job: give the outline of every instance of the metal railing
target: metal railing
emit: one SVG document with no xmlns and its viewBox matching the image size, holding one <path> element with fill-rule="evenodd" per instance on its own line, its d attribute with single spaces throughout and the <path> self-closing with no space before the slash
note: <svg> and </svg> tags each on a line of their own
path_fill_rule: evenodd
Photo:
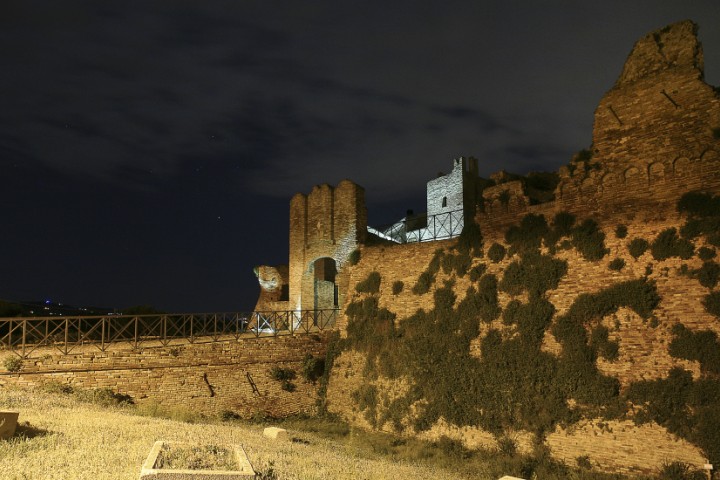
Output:
<svg viewBox="0 0 720 480">
<path fill-rule="evenodd" d="M 382 238 L 393 241 L 397 243 L 410 243 L 449 239 L 460 235 L 464 226 L 464 211 L 463 209 L 429 216 L 426 214 L 408 217 L 391 225 L 375 228 L 369 228 L 369 231 Z"/>
<path fill-rule="evenodd" d="M 48 317 L 0 318 L 0 351 L 5 350 L 11 351 L 26 359 L 33 351 L 43 347 L 55 348 L 64 354 L 68 354 L 81 345 L 91 345 L 104 352 L 111 346 L 126 342 L 135 349 L 153 342 L 163 346 L 179 342 L 195 343 L 202 340 L 216 342 L 222 339 L 256 338 L 282 335 L 307 334 L 334 328 L 339 309 L 322 310 L 280 311 L 258 311 L 243 313 L 166 314 Z"/>
</svg>

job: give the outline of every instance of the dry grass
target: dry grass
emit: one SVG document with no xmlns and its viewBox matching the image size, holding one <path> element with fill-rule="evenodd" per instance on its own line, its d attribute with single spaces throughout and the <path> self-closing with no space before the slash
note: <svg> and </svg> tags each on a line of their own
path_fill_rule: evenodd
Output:
<svg viewBox="0 0 720 480">
<path fill-rule="evenodd" d="M 451 471 L 369 455 L 349 442 L 336 442 L 309 432 L 290 432 L 297 441 L 275 442 L 262 436 L 263 425 L 225 424 L 194 424 L 137 415 L 133 409 L 103 407 L 79 402 L 73 397 L 34 390 L 23 390 L 0 386 L 0 408 L 19 410 L 21 423 L 15 436 L 8 441 L 0 443 L 0 475 L 3 480 L 25 479 L 126 480 L 138 478 L 141 466 L 155 441 L 159 440 L 205 444 L 242 444 L 255 469 L 267 479 L 388 479 L 397 480 L 405 478 L 422 479 L 465 478 Z M 480 473 L 475 478 L 491 478 Z"/>
</svg>

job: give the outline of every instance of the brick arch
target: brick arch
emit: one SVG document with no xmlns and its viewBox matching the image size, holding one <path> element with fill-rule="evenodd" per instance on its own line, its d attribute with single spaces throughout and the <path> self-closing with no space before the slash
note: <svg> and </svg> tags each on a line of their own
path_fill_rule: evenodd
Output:
<svg viewBox="0 0 720 480">
<path fill-rule="evenodd" d="M 648 165 L 647 170 L 648 180 L 650 184 L 661 183 L 665 181 L 665 177 L 666 173 L 665 165 L 661 162 L 655 162 Z"/>
<path fill-rule="evenodd" d="M 644 183 L 644 176 L 642 171 L 638 167 L 632 166 L 623 171 L 624 181 L 626 185 L 640 185 Z"/>
<path fill-rule="evenodd" d="M 601 182 L 604 188 L 611 187 L 618 185 L 620 182 L 617 174 L 612 172 L 609 172 L 603 176 Z"/>
<path fill-rule="evenodd" d="M 677 157 L 673 162 L 673 171 L 676 176 L 685 176 L 689 175 L 692 167 L 690 160 L 686 157 Z"/>
</svg>

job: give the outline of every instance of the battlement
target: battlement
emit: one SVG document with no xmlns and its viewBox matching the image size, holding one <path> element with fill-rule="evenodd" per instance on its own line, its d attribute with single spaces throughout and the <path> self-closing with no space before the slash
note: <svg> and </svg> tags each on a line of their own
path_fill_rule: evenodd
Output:
<svg viewBox="0 0 720 480">
<path fill-rule="evenodd" d="M 542 213 L 550 216 L 560 211 L 567 211 L 582 217 L 608 218 L 624 212 L 646 210 L 660 215 L 669 210 L 674 210 L 674 205 L 683 193 L 693 190 L 720 192 L 720 140 L 717 136 L 720 128 L 720 97 L 715 89 L 704 82 L 702 47 L 696 37 L 697 25 L 686 20 L 648 34 L 635 44 L 615 85 L 601 99 L 596 110 L 591 151 L 584 159 L 577 157 L 567 166 L 559 169 L 560 181 L 555 191 L 555 200 L 541 205 L 531 205 L 518 182 L 507 182 L 483 191 L 483 209 L 475 216 L 483 231 L 491 232 L 503 229 L 528 213 Z"/>
</svg>

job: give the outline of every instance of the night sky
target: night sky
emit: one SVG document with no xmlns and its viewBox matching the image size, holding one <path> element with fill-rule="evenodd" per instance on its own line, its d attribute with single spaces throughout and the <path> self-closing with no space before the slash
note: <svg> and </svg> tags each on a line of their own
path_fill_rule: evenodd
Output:
<svg viewBox="0 0 720 480">
<path fill-rule="evenodd" d="M 688 18 L 698 22 L 705 53 L 706 82 L 720 86 L 720 4 L 719 0 L 577 1 L 302 1 L 4 0 L 0 6 L 0 209 L 3 220 L 0 236 L 0 300 L 48 299 L 69 304 L 117 307 L 148 304 L 167 311 L 230 311 L 252 309 L 259 291 L 252 266 L 288 262 L 288 204 L 294 192 L 308 193 L 313 185 L 350 179 L 365 187 L 370 225 L 384 224 L 403 216 L 407 209 L 424 212 L 425 183 L 440 171 L 448 172 L 455 156 L 476 156 L 483 177 L 501 169 L 523 174 L 537 170 L 554 171 L 591 142 L 593 112 L 600 98 L 614 83 L 635 41 L 654 29 Z"/>
</svg>

